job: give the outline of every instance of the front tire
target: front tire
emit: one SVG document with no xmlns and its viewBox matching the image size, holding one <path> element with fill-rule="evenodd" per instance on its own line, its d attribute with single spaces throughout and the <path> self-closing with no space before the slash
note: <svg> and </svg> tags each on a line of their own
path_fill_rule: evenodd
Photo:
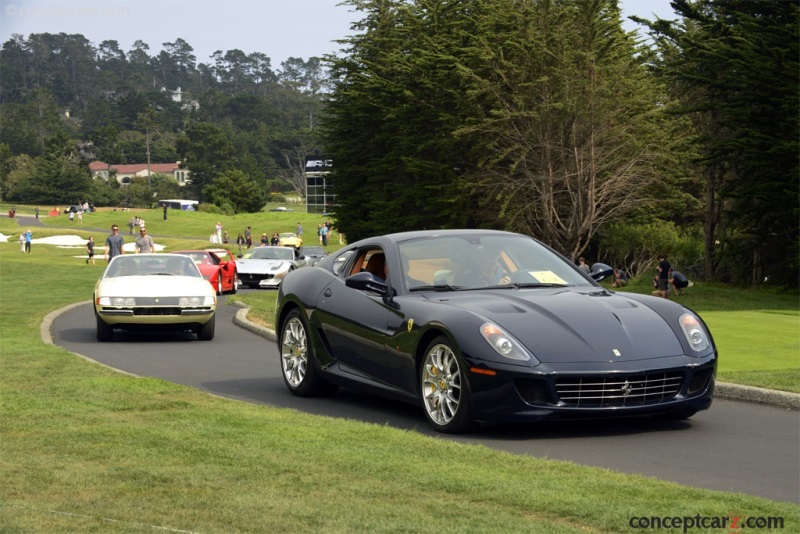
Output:
<svg viewBox="0 0 800 534">
<path fill-rule="evenodd" d="M 101 342 L 113 341 L 113 328 L 105 323 L 99 316 L 96 316 L 97 325 L 96 334 L 96 339 Z"/>
<path fill-rule="evenodd" d="M 202 341 L 209 341 L 214 339 L 215 333 L 215 314 L 210 320 L 200 327 L 197 333 L 198 339 Z"/>
<path fill-rule="evenodd" d="M 470 405 L 468 384 L 459 359 L 448 340 L 444 336 L 434 339 L 427 347 L 420 373 L 420 391 L 426 417 L 435 430 L 444 433 L 461 433 L 471 430 L 474 426 Z"/>
<path fill-rule="evenodd" d="M 309 336 L 309 331 L 302 313 L 297 309 L 293 309 L 287 316 L 281 328 L 280 346 L 282 375 L 285 383 L 290 392 L 301 397 L 307 397 L 323 395 L 335 390 L 336 386 L 330 384 L 320 377 L 314 363 L 314 358 Z"/>
<path fill-rule="evenodd" d="M 230 293 L 232 294 L 236 294 L 238 289 L 238 275 L 236 271 L 234 271 L 232 276 L 231 283 L 231 289 Z"/>
</svg>

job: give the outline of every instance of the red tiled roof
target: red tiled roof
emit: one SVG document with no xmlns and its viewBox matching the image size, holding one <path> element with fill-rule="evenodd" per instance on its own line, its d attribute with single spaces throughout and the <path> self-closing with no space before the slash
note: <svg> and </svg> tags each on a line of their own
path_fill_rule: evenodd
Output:
<svg viewBox="0 0 800 534">
<path fill-rule="evenodd" d="M 110 165 L 100 161 L 93 161 L 89 166 L 90 170 L 94 171 L 107 170 L 114 170 L 119 174 L 135 174 L 147 169 L 147 163 L 116 165 Z M 151 173 L 157 173 L 170 174 L 179 169 L 179 162 L 173 163 L 150 163 L 150 169 Z"/>
<path fill-rule="evenodd" d="M 91 162 L 89 165 L 90 170 L 94 171 L 107 170 L 109 169 L 109 165 L 107 163 L 98 160 Z"/>
<path fill-rule="evenodd" d="M 116 170 L 118 174 L 134 174 L 147 169 L 147 163 L 142 164 L 110 165 L 111 169 Z M 150 169 L 151 173 L 173 173 L 178 167 L 178 163 L 160 164 L 154 164 L 150 163 Z"/>
</svg>

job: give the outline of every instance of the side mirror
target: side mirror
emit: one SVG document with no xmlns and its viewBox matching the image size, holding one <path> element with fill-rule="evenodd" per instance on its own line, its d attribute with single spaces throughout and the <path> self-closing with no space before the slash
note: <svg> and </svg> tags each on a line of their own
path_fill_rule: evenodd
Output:
<svg viewBox="0 0 800 534">
<path fill-rule="evenodd" d="M 386 283 L 378 281 L 372 273 L 368 272 L 360 272 L 355 274 L 354 274 L 345 279 L 346 286 L 354 289 L 372 291 L 384 295 L 388 294 L 389 287 Z"/>
<path fill-rule="evenodd" d="M 610 277 L 613 275 L 613 268 L 606 264 L 600 263 L 596 263 L 591 266 L 590 273 L 591 278 L 598 282 Z"/>
</svg>

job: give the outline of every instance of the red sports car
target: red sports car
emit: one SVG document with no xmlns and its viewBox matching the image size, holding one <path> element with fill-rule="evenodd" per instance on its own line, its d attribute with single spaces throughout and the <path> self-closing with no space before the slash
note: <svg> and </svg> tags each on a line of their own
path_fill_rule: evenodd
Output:
<svg viewBox="0 0 800 534">
<path fill-rule="evenodd" d="M 236 293 L 237 289 L 237 273 L 236 264 L 229 252 L 225 256 L 222 250 L 186 250 L 182 251 L 172 251 L 172 253 L 188 256 L 193 260 L 198 267 L 204 278 L 210 282 L 217 294 L 221 294 L 225 292 Z"/>
</svg>

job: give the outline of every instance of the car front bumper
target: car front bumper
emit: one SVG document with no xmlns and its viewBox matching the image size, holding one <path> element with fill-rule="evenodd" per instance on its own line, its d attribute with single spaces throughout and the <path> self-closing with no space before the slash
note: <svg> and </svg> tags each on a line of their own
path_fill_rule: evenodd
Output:
<svg viewBox="0 0 800 534">
<path fill-rule="evenodd" d="M 491 366 L 496 375 L 486 374 L 486 368 L 478 362 L 468 368 L 473 414 L 477 420 L 499 422 L 530 422 L 554 419 L 572 419 L 679 413 L 708 409 L 711 405 L 715 383 L 716 355 L 703 358 L 679 356 L 646 362 L 631 362 L 613 367 L 561 364 L 541 365 L 537 368 L 523 371 L 514 366 Z"/>
</svg>

